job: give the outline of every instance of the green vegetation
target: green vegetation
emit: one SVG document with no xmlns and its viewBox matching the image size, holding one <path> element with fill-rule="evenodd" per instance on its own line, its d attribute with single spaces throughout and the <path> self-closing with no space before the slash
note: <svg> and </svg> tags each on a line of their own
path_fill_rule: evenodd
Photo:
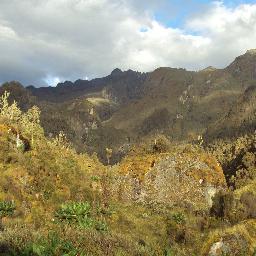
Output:
<svg viewBox="0 0 256 256">
<path fill-rule="evenodd" d="M 47 237 L 38 239 L 39 240 L 26 246 L 23 251 L 19 252 L 11 252 L 11 255 L 16 256 L 31 256 L 29 255 L 38 256 L 53 256 L 57 255 L 68 256 L 78 256 L 76 255 L 87 256 L 84 253 L 77 250 L 71 242 L 63 240 L 59 237 L 57 233 L 53 232 L 49 233 Z"/>
<path fill-rule="evenodd" d="M 13 213 L 15 209 L 15 205 L 14 202 L 13 202 L 3 201 L 5 202 L 0 202 L 0 216 L 2 217 L 11 216 Z"/>
<path fill-rule="evenodd" d="M 101 221 L 95 220 L 92 215 L 92 210 L 90 204 L 87 202 L 84 203 L 80 202 L 73 202 L 65 204 L 64 204 L 55 212 L 55 216 L 58 220 L 62 222 L 66 222 L 70 224 L 75 224 L 83 228 L 95 228 L 96 230 L 103 231 L 107 231 L 107 225 L 105 222 Z"/>
<path fill-rule="evenodd" d="M 255 152 L 252 146 L 253 137 L 249 136 L 245 147 L 232 151 L 230 145 L 226 144 L 225 154 L 219 154 L 225 143 L 213 144 L 205 151 L 201 146 L 184 143 L 174 144 L 164 135 L 150 137 L 131 149 L 120 163 L 112 167 L 104 166 L 95 155 L 79 154 L 74 150 L 63 132 L 52 138 L 46 138 L 40 123 L 40 111 L 36 106 L 22 113 L 16 103 L 8 104 L 9 93 L 5 93 L 0 100 L 0 215 L 2 222 L 0 234 L 0 255 L 48 256 L 107 255 L 119 256 L 124 255 L 158 256 L 171 255 L 183 256 L 188 255 L 210 255 L 215 243 L 223 243 L 221 250 L 222 255 L 253 255 L 256 247 L 256 206 L 254 163 Z M 221 164 L 224 170 L 230 170 L 233 165 L 238 173 L 242 164 L 250 178 L 245 181 L 243 175 L 225 173 L 232 189 L 227 188 Z M 215 188 L 219 189 L 210 203 L 205 194 L 214 193 Z M 236 179 L 235 186 L 231 178 L 233 174 Z"/>
<path fill-rule="evenodd" d="M 172 217 L 174 221 L 178 224 L 184 224 L 185 222 L 185 216 L 181 213 L 174 213 Z"/>
</svg>

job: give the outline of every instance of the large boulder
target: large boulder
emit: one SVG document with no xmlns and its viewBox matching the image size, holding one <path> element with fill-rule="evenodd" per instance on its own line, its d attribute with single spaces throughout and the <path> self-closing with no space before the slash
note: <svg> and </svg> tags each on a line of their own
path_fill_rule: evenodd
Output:
<svg viewBox="0 0 256 256">
<path fill-rule="evenodd" d="M 130 200 L 134 200 L 148 204 L 160 204 L 168 206 L 173 206 L 177 205 L 193 207 L 195 209 L 209 209 L 212 204 L 212 198 L 218 191 L 227 189 L 224 173 L 216 158 L 205 152 L 197 146 L 188 145 L 184 145 L 173 148 L 171 152 L 156 154 L 151 153 L 140 156 L 134 154 L 125 158 L 121 163 L 119 167 L 119 171 L 118 186 L 118 196 L 123 199 Z"/>
</svg>

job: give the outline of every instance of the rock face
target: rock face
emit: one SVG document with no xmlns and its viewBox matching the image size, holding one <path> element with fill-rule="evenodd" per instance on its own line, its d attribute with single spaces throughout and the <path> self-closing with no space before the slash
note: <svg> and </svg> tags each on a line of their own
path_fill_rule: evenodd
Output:
<svg viewBox="0 0 256 256">
<path fill-rule="evenodd" d="M 217 161 L 213 157 L 202 154 L 198 156 L 195 152 L 180 152 L 170 156 L 169 156 L 161 160 L 146 174 L 145 181 L 145 185 L 142 191 L 142 195 L 144 194 L 146 200 L 154 201 L 172 205 L 182 203 L 195 206 L 207 207 L 211 207 L 211 199 L 217 191 L 225 188 L 225 180 L 222 169 L 218 165 Z"/>
<path fill-rule="evenodd" d="M 248 250 L 248 246 L 247 242 L 241 235 L 235 234 L 234 235 L 230 235 L 222 239 L 218 242 L 214 243 L 210 249 L 209 256 L 213 256 L 232 255 L 241 255 L 241 252 L 245 252 Z"/>
<path fill-rule="evenodd" d="M 222 169 L 214 157 L 205 153 L 200 149 L 196 149 L 188 145 L 176 149 L 171 153 L 144 156 L 140 161 L 132 156 L 133 160 L 127 158 L 121 163 L 120 167 L 125 175 L 121 181 L 119 191 L 122 191 L 123 198 L 139 201 L 148 204 L 161 204 L 167 206 L 181 205 L 199 209 L 207 209 L 211 207 L 212 202 L 212 198 L 216 192 L 227 189 L 224 175 Z M 137 162 L 135 166 L 128 163 L 130 162 Z"/>
</svg>

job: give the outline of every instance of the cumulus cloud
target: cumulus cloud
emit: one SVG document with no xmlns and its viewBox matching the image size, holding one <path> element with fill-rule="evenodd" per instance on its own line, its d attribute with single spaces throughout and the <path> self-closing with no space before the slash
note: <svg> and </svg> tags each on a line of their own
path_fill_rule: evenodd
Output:
<svg viewBox="0 0 256 256">
<path fill-rule="evenodd" d="M 203 63 L 214 65 L 219 67 L 223 67 L 233 60 L 234 57 L 244 53 L 247 49 L 256 48 L 256 4 L 243 4 L 233 8 L 228 8 L 221 2 L 214 2 L 211 7 L 199 16 L 193 18 L 187 22 L 187 28 L 190 30 L 209 38 L 211 41 L 207 55 L 204 59 Z"/>
<path fill-rule="evenodd" d="M 173 28 L 155 19 L 154 11 L 163 8 L 173 14 L 177 7 L 173 6 L 165 0 L 156 1 L 108 0 L 0 0 L 0 82 L 8 80 L 18 80 L 26 85 L 33 84 L 40 86 L 68 79 L 72 80 L 85 77 L 91 78 L 106 75 L 116 67 L 123 69 L 132 69 L 142 71 L 150 71 L 160 66 L 182 67 L 196 70 L 211 65 L 222 67 L 231 62 L 234 57 L 243 53 L 246 49 L 255 47 L 254 43 L 256 38 L 256 4 L 246 5 L 240 5 L 234 8 L 228 8 L 221 2 L 214 2 L 205 8 L 203 13 L 195 13 L 187 19 L 185 25 L 180 28 Z"/>
</svg>

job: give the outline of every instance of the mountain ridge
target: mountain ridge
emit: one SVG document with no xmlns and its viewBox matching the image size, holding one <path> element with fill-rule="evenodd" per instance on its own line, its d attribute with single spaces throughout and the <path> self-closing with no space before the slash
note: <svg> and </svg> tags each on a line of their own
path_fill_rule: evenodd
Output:
<svg viewBox="0 0 256 256">
<path fill-rule="evenodd" d="M 68 81 L 59 84 L 55 87 L 44 87 L 38 88 L 32 87 L 22 88 L 15 83 L 16 87 L 11 83 L 4 84 L 0 89 L 0 95 L 5 90 L 10 90 L 13 98 L 25 109 L 33 105 L 38 105 L 42 112 L 42 122 L 47 135 L 56 135 L 60 130 L 64 131 L 76 147 L 78 151 L 97 152 L 102 161 L 106 161 L 105 148 L 113 148 L 115 156 L 124 154 L 119 152 L 121 148 L 127 148 L 127 142 L 135 143 L 148 136 L 153 136 L 160 133 L 175 141 L 189 141 L 201 136 L 207 141 L 222 138 L 227 138 L 253 132 L 256 126 L 255 121 L 255 104 L 251 103 L 246 107 L 249 107 L 248 115 L 239 121 L 227 115 L 229 113 L 236 117 L 239 107 L 246 104 L 244 98 L 253 97 L 254 89 L 248 90 L 256 85 L 256 57 L 255 50 L 250 50 L 238 57 L 224 69 L 216 69 L 211 67 L 198 71 L 188 71 L 182 68 L 175 68 L 161 67 L 151 72 L 145 73 L 129 70 L 125 71 L 115 68 L 110 75 L 102 78 L 96 78 L 89 81 L 79 79 L 74 82 Z M 113 157 L 113 162 L 117 161 L 119 157 Z M 232 130 L 224 128 L 233 126 Z M 20 97 L 23 92 L 24 97 Z"/>
</svg>

